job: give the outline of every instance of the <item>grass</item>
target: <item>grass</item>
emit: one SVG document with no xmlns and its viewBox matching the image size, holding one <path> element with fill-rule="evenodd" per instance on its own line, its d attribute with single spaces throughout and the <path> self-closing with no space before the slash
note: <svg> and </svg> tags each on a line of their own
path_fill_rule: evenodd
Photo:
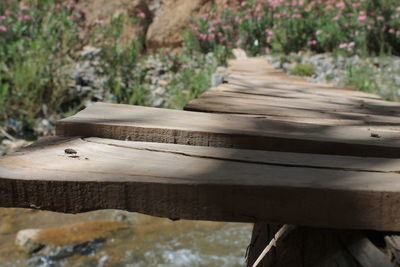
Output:
<svg viewBox="0 0 400 267">
<path fill-rule="evenodd" d="M 294 68 L 290 71 L 292 75 L 301 76 L 309 76 L 309 77 L 314 75 L 315 73 L 315 66 L 312 64 L 296 64 Z"/>
<path fill-rule="evenodd" d="M 122 16 L 113 17 L 108 23 L 85 28 L 85 19 L 84 12 L 68 2 L 59 4 L 56 0 L 44 0 L 36 3 L 32 2 L 28 5 L 16 5 L 6 8 L 0 4 L 0 125 L 6 125 L 12 131 L 11 123 L 16 122 L 23 125 L 24 132 L 31 132 L 36 122 L 42 118 L 58 118 L 71 115 L 83 108 L 89 97 L 84 95 L 78 98 L 69 92 L 71 80 L 69 71 L 79 59 L 79 53 L 86 44 L 100 49 L 98 74 L 106 78 L 104 85 L 106 90 L 105 101 L 120 103 L 140 105 L 149 105 L 151 101 L 149 91 L 144 82 L 147 70 L 138 66 L 148 57 L 143 49 L 143 38 L 139 36 L 128 43 L 122 39 L 122 31 L 124 23 L 137 23 L 140 18 L 134 17 L 127 19 Z M 163 58 L 174 62 L 172 70 L 176 75 L 166 87 L 171 108 L 181 108 L 190 100 L 196 97 L 209 87 L 212 73 L 217 66 L 206 64 L 205 55 L 186 49 L 183 54 Z M 226 53 L 220 52 L 224 47 L 216 47 L 214 55 L 218 57 L 217 61 L 226 62 Z M 190 67 L 191 62 L 197 62 L 198 67 L 194 69 Z M 85 39 L 81 38 L 83 31 L 86 35 Z"/>
<path fill-rule="evenodd" d="M 386 100 L 393 101 L 399 101 L 398 87 L 393 80 L 388 77 L 388 73 L 384 73 L 384 70 L 382 70 L 377 74 L 373 71 L 372 66 L 367 66 L 364 65 L 360 66 L 351 66 L 347 67 L 346 72 L 347 81 L 346 79 L 346 85 L 356 86 L 356 88 L 360 91 L 368 92 L 377 94 L 381 96 Z M 398 71 L 399 76 L 400 75 L 400 71 Z"/>
</svg>

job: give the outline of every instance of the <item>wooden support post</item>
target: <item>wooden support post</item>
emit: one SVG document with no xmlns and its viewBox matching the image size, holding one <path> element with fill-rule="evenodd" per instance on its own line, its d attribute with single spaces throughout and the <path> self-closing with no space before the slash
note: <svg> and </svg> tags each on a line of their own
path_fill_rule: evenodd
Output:
<svg viewBox="0 0 400 267">
<path fill-rule="evenodd" d="M 370 267 L 375 266 L 386 267 L 395 266 L 390 260 L 389 256 L 369 240 L 364 232 L 360 231 L 337 230 L 300 227 L 296 227 L 284 235 L 272 241 L 276 244 L 264 256 L 256 267 L 282 267 L 286 266 L 299 267 L 303 267 L 324 266 L 329 267 L 338 266 L 361 267 Z M 247 266 L 253 267 L 262 252 L 269 244 L 281 227 L 281 225 L 259 222 L 254 225 L 252 238 L 248 253 Z M 383 240 L 384 234 L 377 233 L 381 235 Z"/>
</svg>

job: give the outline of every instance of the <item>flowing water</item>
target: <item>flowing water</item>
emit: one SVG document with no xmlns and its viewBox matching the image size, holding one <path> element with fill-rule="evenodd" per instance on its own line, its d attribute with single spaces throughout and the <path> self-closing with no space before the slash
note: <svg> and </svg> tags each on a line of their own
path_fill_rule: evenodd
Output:
<svg viewBox="0 0 400 267">
<path fill-rule="evenodd" d="M 166 267 L 172 266 L 244 266 L 246 249 L 250 241 L 252 225 L 248 224 L 182 220 L 176 221 L 117 210 L 104 210 L 74 215 L 23 209 L 0 209 L 0 266 L 56 266 L 127 266 L 131 267 L 154 266 Z M 86 255 L 75 255 L 53 261 L 32 261 L 33 256 L 23 252 L 15 244 L 15 238 L 18 231 L 22 229 L 55 227 L 79 222 L 100 220 L 115 220 L 127 222 L 128 228 L 112 234 L 105 242 Z"/>
</svg>

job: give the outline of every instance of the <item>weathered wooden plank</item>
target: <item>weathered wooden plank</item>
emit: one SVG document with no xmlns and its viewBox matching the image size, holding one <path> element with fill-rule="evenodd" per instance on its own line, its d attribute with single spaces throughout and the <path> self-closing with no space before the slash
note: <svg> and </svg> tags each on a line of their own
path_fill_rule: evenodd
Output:
<svg viewBox="0 0 400 267">
<path fill-rule="evenodd" d="M 253 118 L 230 115 L 170 110 L 124 105 L 97 103 L 71 117 L 59 121 L 56 126 L 56 133 L 60 136 L 90 136 L 126 140 L 143 141 L 208 146 L 246 148 L 250 149 L 344 155 L 387 157 L 400 157 L 400 135 L 395 126 L 376 127 L 369 125 L 350 125 L 341 126 L 319 125 L 274 120 L 263 118 Z"/>
<path fill-rule="evenodd" d="M 332 168 L 305 166 L 293 166 L 290 161 L 283 166 L 260 162 L 250 164 L 257 159 L 243 160 L 253 153 L 233 149 L 203 148 L 170 144 L 151 144 L 93 138 L 55 141 L 42 146 L 40 144 L 18 153 L 0 158 L 0 207 L 31 207 L 63 212 L 79 212 L 107 208 L 125 209 L 163 217 L 175 218 L 249 222 L 256 221 L 266 221 L 304 225 L 361 229 L 400 230 L 400 209 L 393 209 L 400 200 L 400 174 L 391 172 L 352 171 Z M 63 151 L 68 148 L 75 150 L 78 154 L 67 154 Z M 376 164 L 372 158 L 371 166 Z"/>
<path fill-rule="evenodd" d="M 318 90 L 312 90 L 307 86 L 294 86 L 291 84 L 283 86 L 274 85 L 274 83 L 271 83 L 264 86 L 251 86 L 239 85 L 232 83 L 225 83 L 212 88 L 208 91 L 224 92 L 228 92 L 251 95 L 257 95 L 275 97 L 279 97 L 285 99 L 312 99 L 322 101 L 327 101 L 332 103 L 347 104 L 363 104 L 364 101 L 386 104 L 392 104 L 396 105 L 398 103 L 389 102 L 376 98 L 370 97 L 370 94 L 367 96 L 355 94 L 353 91 L 341 90 L 332 90 L 328 89 Z"/>
<path fill-rule="evenodd" d="M 329 84 L 307 82 L 304 78 L 300 77 L 289 76 L 281 70 L 277 70 L 263 58 L 248 58 L 247 59 L 233 60 L 229 61 L 229 74 L 226 78 L 229 84 L 234 84 L 252 88 L 278 88 L 286 90 L 299 90 L 297 89 L 306 90 L 317 94 L 328 95 L 345 96 L 347 97 L 352 96 L 363 97 L 373 99 L 382 99 L 378 96 L 370 93 L 354 91 L 356 88 L 349 86 L 336 86 Z"/>
<path fill-rule="evenodd" d="M 226 92 L 219 92 L 214 90 L 203 94 L 200 98 L 193 100 L 186 105 L 185 109 L 193 111 L 203 111 L 227 113 L 240 113 L 256 115 L 285 116 L 295 117 L 318 118 L 322 117 L 327 118 L 351 118 L 353 116 L 359 119 L 366 118 L 377 115 L 388 117 L 388 121 L 396 119 L 399 124 L 400 120 L 397 118 L 400 114 L 400 105 L 397 103 L 393 103 L 382 101 L 358 101 L 352 104 L 348 103 L 335 103 L 331 102 L 327 99 L 323 101 L 320 99 L 314 99 L 311 97 L 300 99 L 294 99 L 268 96 Z M 347 113 L 347 116 L 341 115 Z"/>
</svg>

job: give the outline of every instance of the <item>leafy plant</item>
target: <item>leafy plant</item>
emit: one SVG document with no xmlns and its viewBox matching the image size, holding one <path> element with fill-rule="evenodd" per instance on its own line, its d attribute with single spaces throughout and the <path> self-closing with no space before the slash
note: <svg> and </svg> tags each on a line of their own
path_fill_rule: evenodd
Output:
<svg viewBox="0 0 400 267">
<path fill-rule="evenodd" d="M 370 0 L 303 0 L 275 0 L 271 1 L 251 0 L 249 1 L 238 1 L 234 4 L 220 9 L 215 8 L 211 13 L 204 14 L 190 25 L 191 35 L 187 34 L 186 43 L 187 45 L 204 53 L 211 51 L 218 45 L 223 45 L 230 49 L 237 47 L 243 48 L 251 55 L 255 55 L 273 52 L 279 52 L 288 53 L 303 50 L 310 50 L 318 52 L 331 52 L 337 51 L 343 54 L 374 54 L 391 53 L 400 55 L 400 3 L 395 0 L 384 0 L 380 1 Z"/>
</svg>

